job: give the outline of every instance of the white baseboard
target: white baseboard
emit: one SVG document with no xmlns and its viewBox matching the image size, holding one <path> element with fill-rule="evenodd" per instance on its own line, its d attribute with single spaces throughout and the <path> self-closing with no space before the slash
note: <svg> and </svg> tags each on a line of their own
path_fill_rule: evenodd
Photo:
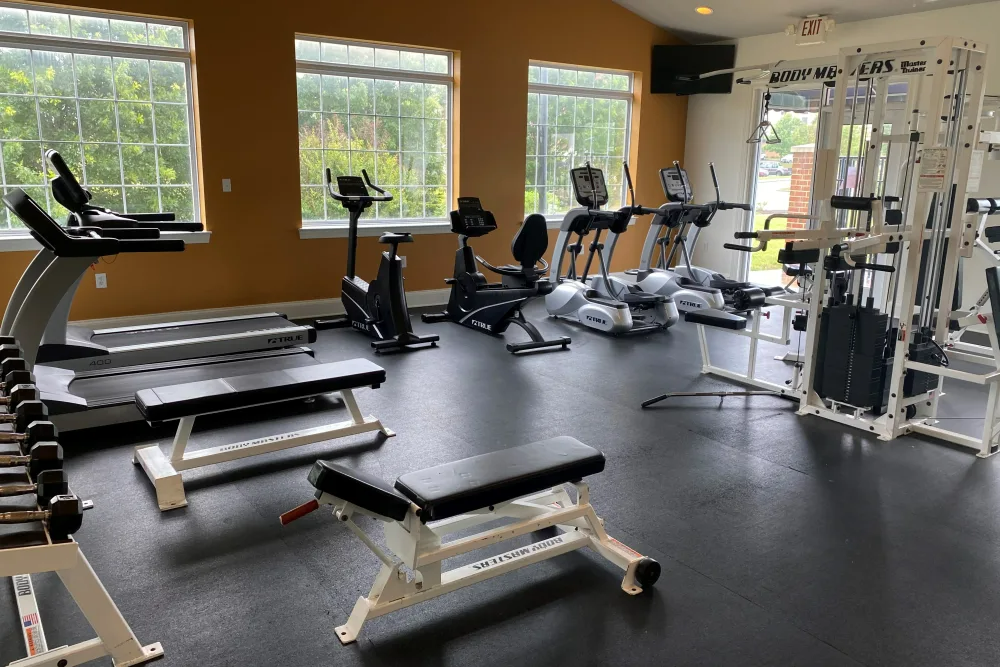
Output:
<svg viewBox="0 0 1000 667">
<path fill-rule="evenodd" d="M 172 312 L 79 321 L 71 323 L 95 329 L 136 326 L 190 320 L 219 318 L 270 312 L 284 313 L 289 319 L 309 319 L 324 316 L 339 315 L 345 312 L 339 296 L 338 298 L 232 307 Z M 446 305 L 449 297 L 450 288 L 407 292 L 407 305 L 411 308 L 416 308 Z"/>
</svg>

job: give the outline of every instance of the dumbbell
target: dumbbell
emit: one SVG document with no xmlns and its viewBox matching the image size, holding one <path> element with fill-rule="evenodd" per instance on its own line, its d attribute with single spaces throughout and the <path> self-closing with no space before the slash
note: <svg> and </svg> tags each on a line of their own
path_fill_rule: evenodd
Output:
<svg viewBox="0 0 1000 667">
<path fill-rule="evenodd" d="M 40 400 L 40 394 L 36 386 L 30 383 L 22 383 L 14 385 L 4 385 L 4 390 L 10 388 L 10 392 L 4 391 L 0 394 L 0 406 L 7 406 L 11 409 L 23 402 L 30 400 Z"/>
<path fill-rule="evenodd" d="M 31 421 L 23 433 L 13 432 L 0 432 L 0 443 L 18 443 L 22 452 L 27 450 L 37 443 L 47 441 L 58 441 L 58 431 L 54 424 L 50 421 L 42 420 Z"/>
<path fill-rule="evenodd" d="M 5 359 L 0 363 L 0 390 L 5 394 L 18 384 L 34 384 L 34 376 L 28 368 L 26 361 L 20 357 Z"/>
<path fill-rule="evenodd" d="M 40 473 L 46 470 L 55 470 L 62 469 L 64 454 L 60 444 L 53 442 L 41 442 L 32 446 L 27 454 L 17 455 L 0 455 L 0 467 L 12 467 L 23 466 L 28 469 L 29 476 L 33 479 L 37 478 Z"/>
<path fill-rule="evenodd" d="M 34 483 L 0 485 L 0 497 L 11 497 L 32 494 L 37 495 L 37 502 L 40 507 L 46 507 L 52 498 L 69 493 L 67 476 L 64 471 L 60 470 L 43 470 L 35 478 Z"/>
<path fill-rule="evenodd" d="M 84 509 L 82 501 L 76 496 L 71 494 L 55 496 L 49 502 L 45 510 L 36 510 L 0 512 L 0 524 L 19 524 L 40 521 L 45 522 L 50 536 L 53 541 L 63 541 L 80 529 Z"/>
<path fill-rule="evenodd" d="M 40 420 L 46 420 L 48 416 L 48 412 L 46 407 L 43 402 L 37 399 L 31 399 L 27 400 L 22 400 L 16 404 L 12 403 L 8 406 L 8 413 L 0 413 L 0 424 L 13 424 L 15 431 L 23 433 L 32 422 Z"/>
</svg>

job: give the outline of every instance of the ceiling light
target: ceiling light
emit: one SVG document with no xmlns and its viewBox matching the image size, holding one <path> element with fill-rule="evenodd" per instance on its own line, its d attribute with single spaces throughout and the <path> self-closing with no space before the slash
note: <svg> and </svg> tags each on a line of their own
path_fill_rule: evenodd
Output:
<svg viewBox="0 0 1000 667">
<path fill-rule="evenodd" d="M 714 10 L 707 6 L 698 6 L 695 10 L 698 14 L 705 15 L 711 15 Z"/>
</svg>

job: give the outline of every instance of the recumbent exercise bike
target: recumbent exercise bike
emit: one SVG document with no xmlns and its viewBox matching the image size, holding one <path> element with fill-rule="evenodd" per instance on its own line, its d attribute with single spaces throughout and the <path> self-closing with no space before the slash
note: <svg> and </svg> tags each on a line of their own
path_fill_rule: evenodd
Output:
<svg viewBox="0 0 1000 667">
<path fill-rule="evenodd" d="M 543 277 L 549 267 L 543 256 L 549 246 L 546 219 L 538 214 L 528 215 L 511 242 L 511 252 L 520 265 L 494 266 L 475 254 L 468 244 L 469 239 L 483 236 L 497 229 L 494 214 L 482 208 L 479 197 L 460 197 L 457 210 L 451 212 L 452 232 L 459 234 L 459 248 L 456 254 L 454 277 L 445 280 L 452 287 L 446 310 L 440 313 L 421 315 L 424 322 L 452 321 L 478 331 L 493 335 L 502 334 L 512 324 L 522 328 L 531 339 L 526 342 L 508 342 L 505 348 L 512 353 L 555 347 L 567 348 L 571 341 L 566 335 L 547 341 L 535 326 L 526 320 L 520 308 L 530 298 L 547 294 L 552 291 L 553 285 Z M 490 283 L 478 269 L 477 262 L 501 277 L 501 283 Z"/>
</svg>

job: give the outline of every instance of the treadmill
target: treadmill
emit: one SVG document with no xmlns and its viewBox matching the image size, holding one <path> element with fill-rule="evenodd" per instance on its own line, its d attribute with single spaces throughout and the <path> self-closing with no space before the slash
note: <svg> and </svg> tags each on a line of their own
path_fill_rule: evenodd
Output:
<svg viewBox="0 0 1000 667">
<path fill-rule="evenodd" d="M 35 376 L 36 384 L 54 422 L 63 431 L 143 420 L 134 402 L 135 392 L 140 389 L 306 366 L 316 363 L 311 349 L 298 346 L 115 368 L 101 367 L 84 371 L 56 367 L 36 362 L 42 337 L 55 305 L 84 270 L 102 256 L 131 252 L 175 252 L 184 250 L 184 241 L 160 239 L 158 229 L 105 229 L 94 227 L 63 228 L 21 189 L 15 189 L 3 198 L 5 205 L 23 222 L 52 258 L 28 286 L 23 276 L 17 288 L 20 306 L 11 317 L 10 332 L 20 343 L 24 357 Z"/>
<path fill-rule="evenodd" d="M 37 363 L 79 371 L 99 369 L 104 370 L 228 354 L 235 354 L 289 347 L 316 342 L 316 331 L 312 326 L 297 325 L 276 312 L 96 330 L 69 324 L 70 308 L 80 283 L 87 272 L 85 266 L 59 301 L 46 327 L 37 356 Z M 127 228 L 154 228 L 160 231 L 202 231 L 201 223 L 175 222 L 173 213 L 124 215 L 90 204 L 91 194 L 83 188 L 58 152 L 49 149 L 45 155 L 57 175 L 51 182 L 53 197 L 71 212 L 68 227 Z M 25 273 L 26 285 L 14 294 L 20 300 L 55 257 L 42 251 Z M 21 303 L 12 297 L 0 327 L 0 331 L 9 331 Z"/>
</svg>

